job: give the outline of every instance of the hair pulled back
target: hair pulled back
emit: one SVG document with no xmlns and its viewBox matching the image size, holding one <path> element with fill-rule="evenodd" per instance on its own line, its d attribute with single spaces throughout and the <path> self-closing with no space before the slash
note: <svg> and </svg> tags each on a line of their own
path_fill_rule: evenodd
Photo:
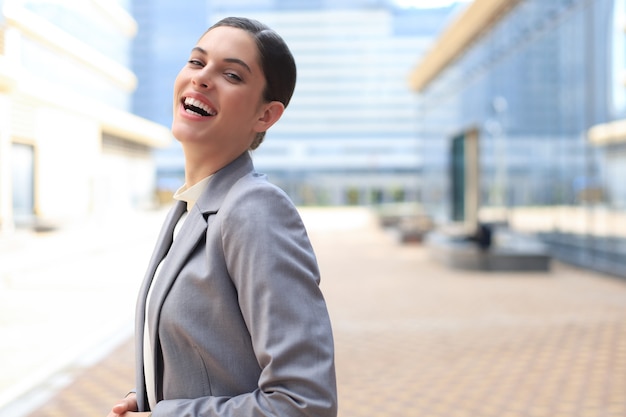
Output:
<svg viewBox="0 0 626 417">
<path fill-rule="evenodd" d="M 242 17 L 226 17 L 209 28 L 207 32 L 217 27 L 231 27 L 241 29 L 249 33 L 255 41 L 259 54 L 260 63 L 266 82 L 263 98 L 266 102 L 277 101 L 282 103 L 286 108 L 290 101 L 295 87 L 297 71 L 294 58 L 284 40 L 273 30 L 266 25 L 256 20 Z M 265 132 L 259 132 L 255 138 L 250 148 L 254 150 L 261 144 L 265 136 Z"/>
</svg>

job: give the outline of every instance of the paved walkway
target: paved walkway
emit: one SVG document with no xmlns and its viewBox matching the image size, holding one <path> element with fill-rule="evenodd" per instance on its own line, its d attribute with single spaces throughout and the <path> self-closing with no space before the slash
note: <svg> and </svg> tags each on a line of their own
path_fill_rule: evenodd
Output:
<svg viewBox="0 0 626 417">
<path fill-rule="evenodd" d="M 433 262 L 422 245 L 398 245 L 390 235 L 379 229 L 366 209 L 302 210 L 323 271 L 322 286 L 328 302 L 335 335 L 341 417 L 626 417 L 626 282 L 555 263 L 550 273 L 487 273 L 454 271 Z M 99 335 L 108 335 L 109 344 L 102 352 L 87 359 L 81 356 L 53 378 L 46 378 L 20 402 L 36 405 L 27 410 L 8 402 L 0 412 L 0 417 L 104 417 L 115 400 L 133 385 L 132 352 L 129 326 L 124 327 L 131 301 L 108 288 L 120 292 L 122 278 L 114 277 L 110 284 L 105 280 L 95 287 L 106 300 L 106 311 L 113 312 L 121 332 L 103 328 Z M 125 255 L 130 266 L 138 256 L 146 263 L 145 247 L 138 238 L 134 244 L 97 257 L 102 268 L 119 263 L 120 255 Z M 60 306 L 41 296 L 36 304 L 47 310 L 36 316 L 44 318 Z M 62 345 L 78 345 L 81 331 L 63 334 Z M 134 225 L 150 240 L 148 223 Z M 0 370 L 11 360 L 2 350 Z M 77 304 L 85 315 L 90 311 L 84 303 Z M 40 352 L 56 339 L 45 339 Z M 129 291 L 135 291 L 137 283 L 127 283 Z M 59 332 L 56 322 L 47 333 Z M 129 235 L 135 235 L 134 228 L 127 228 Z M 128 272 L 142 274 L 128 266 Z M 133 248 L 139 253 L 125 253 Z M 33 356 L 33 345 L 27 353 Z"/>
</svg>

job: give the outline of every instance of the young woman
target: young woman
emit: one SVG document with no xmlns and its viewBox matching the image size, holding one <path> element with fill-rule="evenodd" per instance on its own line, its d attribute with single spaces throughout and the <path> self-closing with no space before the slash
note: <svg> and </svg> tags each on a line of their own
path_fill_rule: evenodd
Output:
<svg viewBox="0 0 626 417">
<path fill-rule="evenodd" d="M 325 303 L 319 288 L 319 273 L 316 259 L 299 214 L 286 195 L 255 171 L 248 151 L 260 145 L 266 131 L 280 118 L 295 88 L 296 68 L 292 55 L 281 37 L 260 22 L 242 18 L 227 18 L 212 26 L 200 39 L 174 83 L 173 135 L 181 142 L 185 157 L 185 184 L 175 194 L 176 203 L 166 218 L 139 294 L 136 315 L 136 389 L 112 408 L 109 417 L 151 416 L 155 417 L 298 416 L 336 417 L 337 402 L 332 331 Z"/>
</svg>

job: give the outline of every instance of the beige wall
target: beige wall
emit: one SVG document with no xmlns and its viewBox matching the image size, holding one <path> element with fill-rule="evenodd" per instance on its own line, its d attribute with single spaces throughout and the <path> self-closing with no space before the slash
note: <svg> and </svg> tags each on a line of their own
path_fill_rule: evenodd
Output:
<svg viewBox="0 0 626 417">
<path fill-rule="evenodd" d="M 103 138 L 103 128 L 100 120 L 68 108 L 31 100 L 28 108 L 12 95 L 7 95 L 0 102 L 0 113 L 5 117 L 0 117 L 0 219 L 5 230 L 13 230 L 11 162 L 11 143 L 23 143 L 33 146 L 35 155 L 34 178 L 34 211 L 37 221 L 54 226 L 61 226 L 92 215 L 117 215 L 121 212 L 147 207 L 155 202 L 155 164 L 151 155 L 151 147 L 123 137 L 115 136 L 117 146 L 107 146 Z M 167 134 L 163 128 L 162 135 Z"/>
<path fill-rule="evenodd" d="M 93 180 L 99 164 L 99 128 L 96 121 L 68 111 L 44 106 L 34 116 L 32 122 L 36 125 L 35 142 L 37 157 L 36 161 L 35 192 L 37 215 L 43 219 L 56 220 L 69 220 L 74 217 L 88 215 L 91 204 Z"/>
</svg>

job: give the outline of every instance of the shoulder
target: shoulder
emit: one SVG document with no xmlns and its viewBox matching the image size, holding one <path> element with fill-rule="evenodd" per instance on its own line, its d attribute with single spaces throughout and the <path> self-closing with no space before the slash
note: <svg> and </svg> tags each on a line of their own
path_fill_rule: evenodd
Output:
<svg viewBox="0 0 626 417">
<path fill-rule="evenodd" d="M 270 182 L 265 174 L 252 172 L 239 179 L 233 186 L 226 197 L 222 208 L 237 209 L 247 208 L 259 210 L 265 208 L 295 208 L 290 198 L 281 188 Z"/>
<path fill-rule="evenodd" d="M 304 230 L 304 225 L 297 209 L 290 198 L 281 188 L 270 182 L 265 174 L 250 173 L 239 180 L 235 183 L 225 198 L 220 210 L 223 221 L 223 226 L 230 229 L 237 228 L 240 233 L 248 232 L 253 233 L 257 232 L 266 233 L 268 229 L 281 230 L 289 229 L 294 230 Z"/>
<path fill-rule="evenodd" d="M 294 206 L 290 198 L 282 189 L 268 180 L 267 175 L 253 172 L 238 180 L 229 191 L 224 201 L 224 206 L 227 206 L 235 202 L 239 203 L 246 202 L 257 204 L 272 206 L 283 204 Z"/>
</svg>

